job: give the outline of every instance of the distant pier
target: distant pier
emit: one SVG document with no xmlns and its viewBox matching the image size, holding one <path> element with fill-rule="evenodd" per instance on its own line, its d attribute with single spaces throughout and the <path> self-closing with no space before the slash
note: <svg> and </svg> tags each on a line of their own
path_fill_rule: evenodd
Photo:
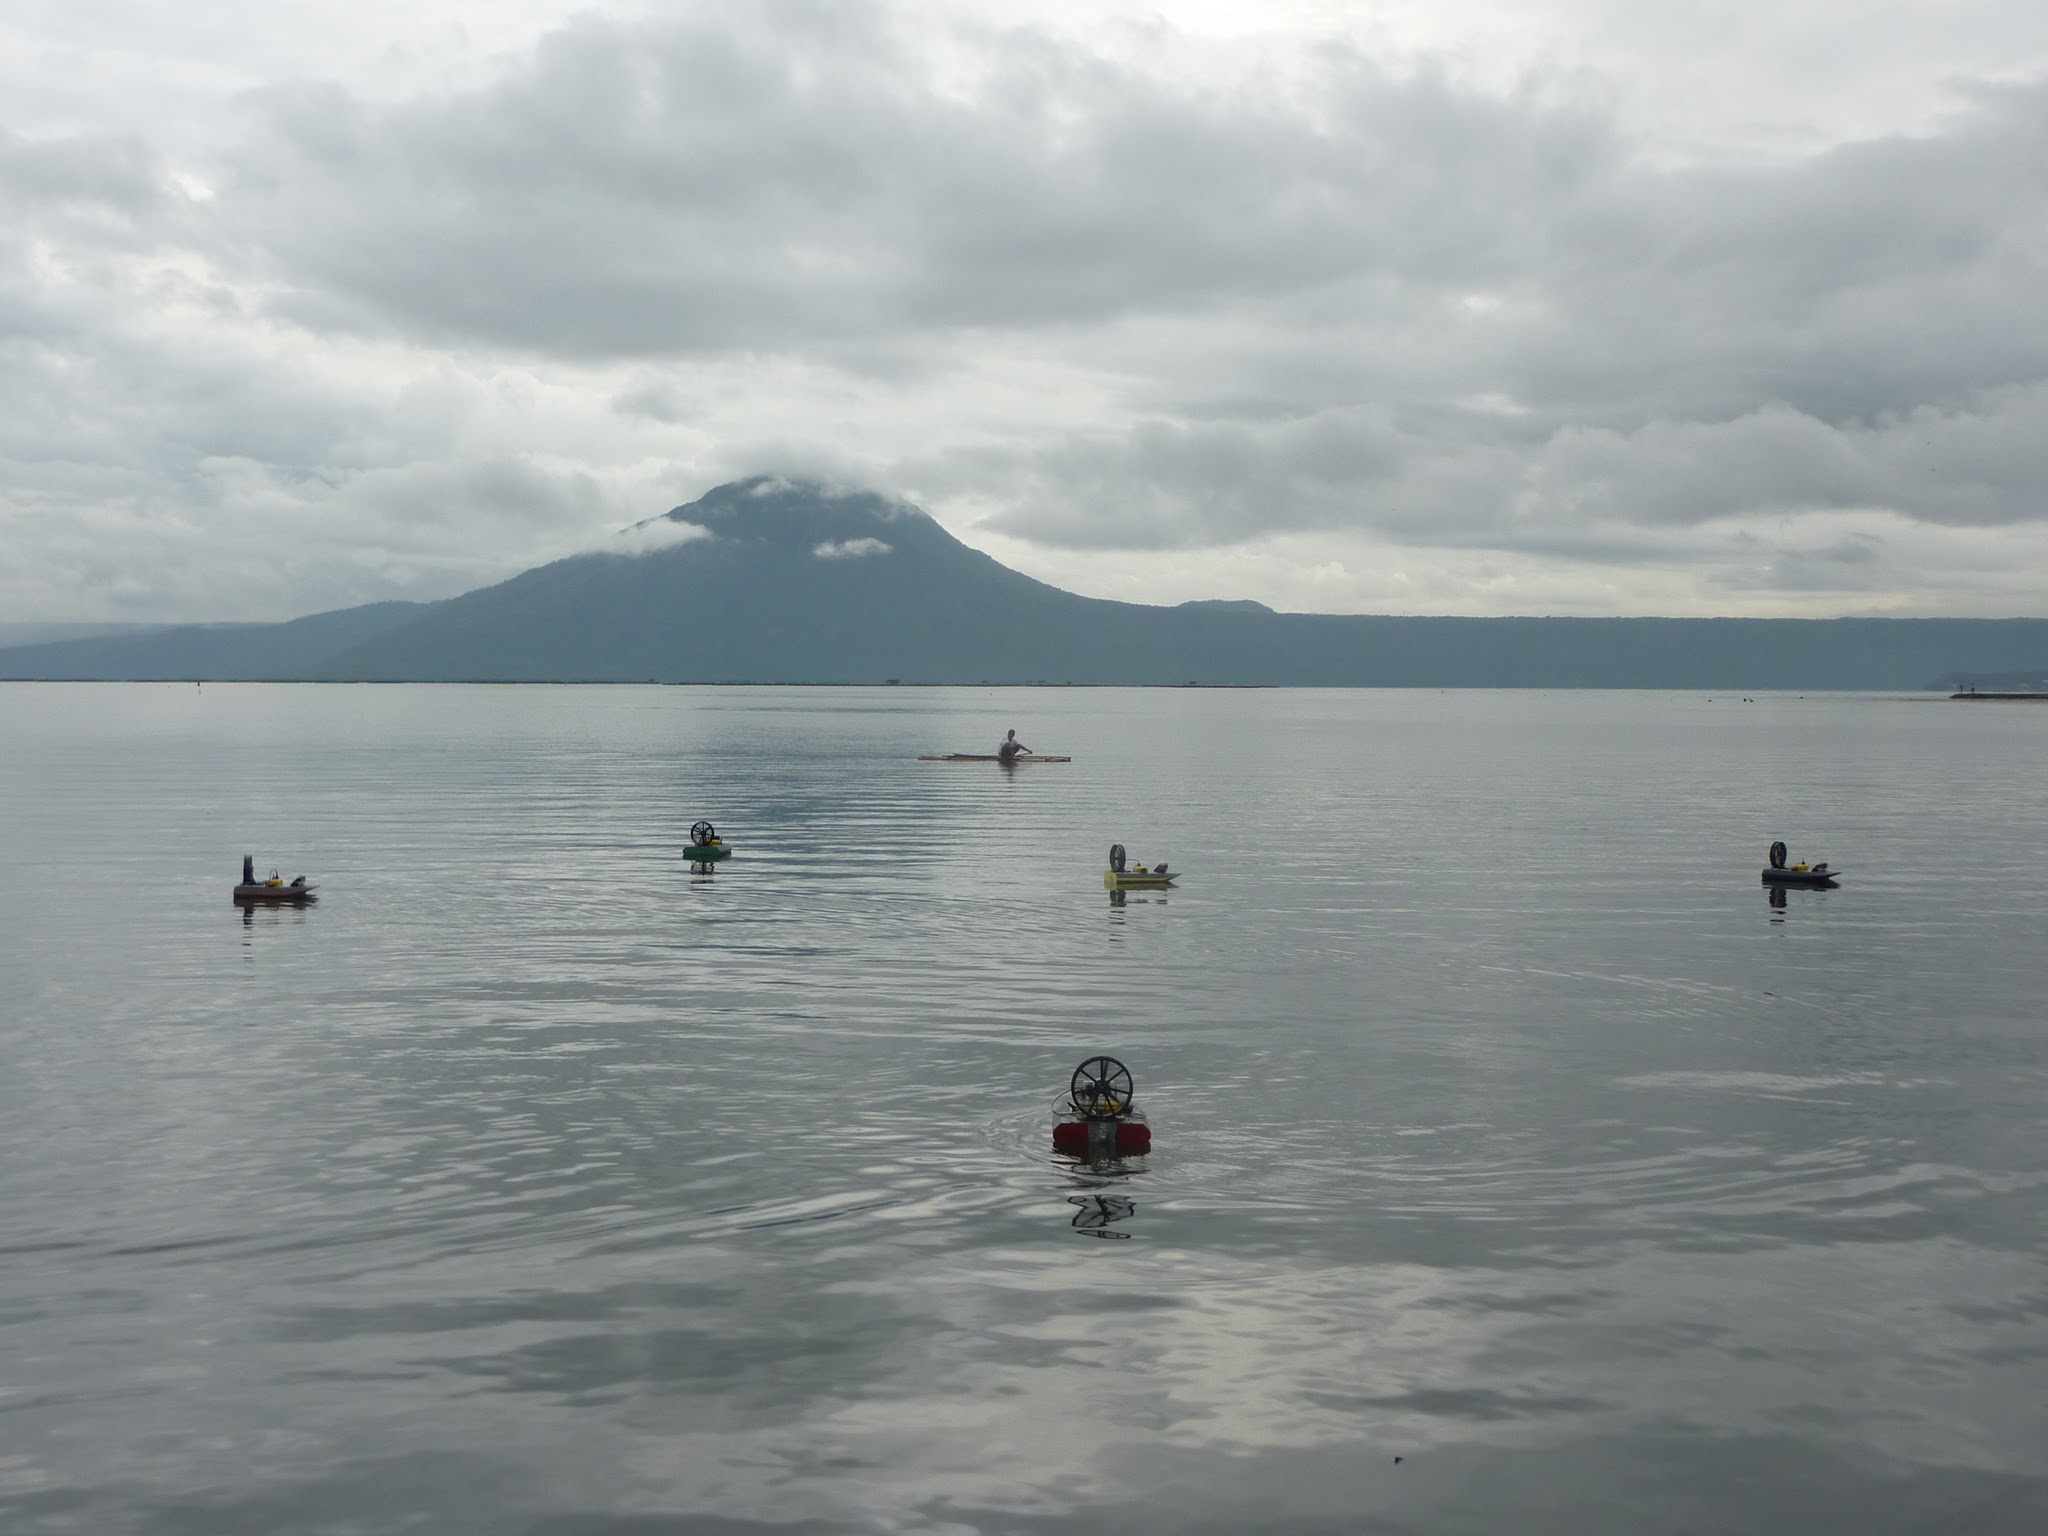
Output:
<svg viewBox="0 0 2048 1536">
<path fill-rule="evenodd" d="M 1957 692 L 1950 695 L 1951 701 L 2038 702 L 2048 702 L 2048 690 L 2018 692 L 1990 692 L 1968 691 Z"/>
</svg>

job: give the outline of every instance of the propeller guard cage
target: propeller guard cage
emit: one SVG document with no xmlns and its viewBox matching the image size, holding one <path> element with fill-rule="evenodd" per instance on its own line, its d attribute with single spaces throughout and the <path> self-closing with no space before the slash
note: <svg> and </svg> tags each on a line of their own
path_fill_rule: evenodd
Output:
<svg viewBox="0 0 2048 1536">
<path fill-rule="evenodd" d="M 1069 1112 L 1087 1119 L 1126 1119 L 1134 1113 L 1134 1084 L 1128 1068 L 1116 1058 L 1100 1055 L 1089 1058 L 1076 1068 L 1070 1081 Z"/>
</svg>

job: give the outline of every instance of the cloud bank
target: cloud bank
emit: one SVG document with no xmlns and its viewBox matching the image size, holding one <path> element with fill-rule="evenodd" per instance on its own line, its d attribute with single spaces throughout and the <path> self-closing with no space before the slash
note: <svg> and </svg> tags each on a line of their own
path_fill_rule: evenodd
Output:
<svg viewBox="0 0 2048 1536">
<path fill-rule="evenodd" d="M 1948 79 L 1910 130 L 1766 135 L 1681 114 L 1653 131 L 1622 87 L 1626 58 L 1489 75 L 1450 55 L 1302 25 L 1243 43 L 1190 20 L 1134 35 L 1076 30 L 1056 8 L 989 23 L 938 10 L 772 2 L 638 17 L 586 12 L 544 29 L 456 83 L 379 90 L 360 77 L 299 80 L 241 93 L 199 142 L 116 121 L 0 133 L 0 616 L 16 619 L 278 616 L 382 596 L 440 596 L 581 547 L 732 476 L 773 470 L 873 486 L 917 500 L 997 556 L 1074 589 L 1151 600 L 1254 596 L 1278 607 L 1441 612 L 2036 613 L 2048 528 L 2048 332 L 2031 320 L 2048 273 L 2048 71 Z M 2030 8 L 1979 6 L 1978 20 L 2013 59 L 2044 61 Z"/>
</svg>

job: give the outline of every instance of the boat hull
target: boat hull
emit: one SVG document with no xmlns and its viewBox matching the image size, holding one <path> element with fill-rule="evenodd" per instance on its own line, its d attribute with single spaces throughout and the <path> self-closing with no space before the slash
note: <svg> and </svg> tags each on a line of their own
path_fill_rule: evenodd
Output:
<svg viewBox="0 0 2048 1536">
<path fill-rule="evenodd" d="M 1170 888 L 1179 875 L 1175 874 L 1162 875 L 1151 873 L 1118 872 L 1113 870 L 1104 872 L 1104 886 L 1110 890 L 1163 889 Z"/>
<path fill-rule="evenodd" d="M 1137 1119 L 1082 1119 L 1058 1122 L 1053 1129 L 1053 1147 L 1056 1152 L 1072 1157 L 1098 1158 L 1149 1153 L 1151 1139 L 1148 1125 Z"/>
<path fill-rule="evenodd" d="M 921 755 L 917 760 L 921 762 L 975 763 L 1007 763 L 1013 765 L 1029 763 L 1069 763 L 1073 760 L 1067 756 L 1022 754 L 1006 759 L 993 754 L 947 754 L 943 755 Z"/>
<path fill-rule="evenodd" d="M 693 863 L 707 863 L 725 860 L 731 856 L 732 850 L 729 846 L 720 843 L 708 845 L 690 845 L 687 850 L 687 859 Z"/>
<path fill-rule="evenodd" d="M 1839 876 L 1840 871 L 1798 871 L 1766 867 L 1762 872 L 1762 883 L 1768 885 L 1818 888 L 1832 886 Z"/>
<path fill-rule="evenodd" d="M 302 904 L 316 900 L 314 885 L 295 886 L 239 885 L 234 888 L 233 901 L 237 904 Z"/>
</svg>

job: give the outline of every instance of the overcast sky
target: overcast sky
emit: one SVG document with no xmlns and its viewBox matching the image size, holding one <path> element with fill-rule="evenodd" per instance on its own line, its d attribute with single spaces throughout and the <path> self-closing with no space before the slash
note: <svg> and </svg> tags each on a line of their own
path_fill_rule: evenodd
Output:
<svg viewBox="0 0 2048 1536">
<path fill-rule="evenodd" d="M 1683 9 L 1610 0 L 1342 3 L 750 3 L 583 6 L 544 0 L 13 1 L 0 12 L 0 620 L 275 618 L 389 596 L 444 597 L 582 546 L 743 474 L 814 474 L 907 497 L 1001 560 L 1079 592 L 1152 601 L 1249 596 L 1286 609 L 1424 613 L 2045 614 L 2048 598 L 2048 3 L 2022 0 L 1701 0 Z"/>
</svg>

